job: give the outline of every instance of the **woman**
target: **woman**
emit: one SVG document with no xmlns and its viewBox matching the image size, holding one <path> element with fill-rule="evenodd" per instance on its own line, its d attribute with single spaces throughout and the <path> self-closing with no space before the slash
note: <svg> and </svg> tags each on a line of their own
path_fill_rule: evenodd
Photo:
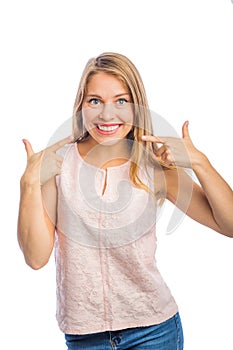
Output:
<svg viewBox="0 0 233 350">
<path fill-rule="evenodd" d="M 73 135 L 36 154 L 28 140 L 24 140 L 27 156 L 27 167 L 21 179 L 21 195 L 18 226 L 18 239 L 26 261 L 32 268 L 39 269 L 48 262 L 54 246 L 57 272 L 57 317 L 60 328 L 65 334 L 67 349 L 164 349 L 168 350 L 183 349 L 183 333 L 177 305 L 157 268 L 155 260 L 156 242 L 156 213 L 161 200 L 168 199 L 190 217 L 224 235 L 233 237 L 233 191 L 212 166 L 207 157 L 194 146 L 190 137 L 187 122 L 182 126 L 182 139 L 169 137 L 158 138 L 153 134 L 151 117 L 143 84 L 138 71 L 129 59 L 122 55 L 114 53 L 105 53 L 87 62 L 80 82 L 73 112 Z M 194 183 L 183 168 L 192 168 L 201 185 Z"/>
</svg>

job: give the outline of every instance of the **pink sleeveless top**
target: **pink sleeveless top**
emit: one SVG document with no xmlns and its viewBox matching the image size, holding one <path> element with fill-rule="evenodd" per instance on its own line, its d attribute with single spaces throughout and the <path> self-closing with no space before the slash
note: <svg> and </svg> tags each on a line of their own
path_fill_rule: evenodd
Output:
<svg viewBox="0 0 233 350">
<path fill-rule="evenodd" d="M 115 167 L 110 167 L 106 170 L 94 167 L 83 160 L 78 152 L 77 144 L 71 144 L 66 150 L 61 175 L 57 177 L 58 201 L 55 252 L 57 275 L 57 319 L 61 331 L 68 334 L 81 334 L 92 333 L 157 324 L 166 320 L 174 315 L 179 310 L 169 289 L 163 280 L 157 268 L 155 259 L 156 245 L 156 201 L 149 193 L 132 185 L 129 176 L 130 161 Z M 141 179 L 150 189 L 154 189 L 153 168 L 146 171 L 142 167 L 139 174 Z"/>
</svg>

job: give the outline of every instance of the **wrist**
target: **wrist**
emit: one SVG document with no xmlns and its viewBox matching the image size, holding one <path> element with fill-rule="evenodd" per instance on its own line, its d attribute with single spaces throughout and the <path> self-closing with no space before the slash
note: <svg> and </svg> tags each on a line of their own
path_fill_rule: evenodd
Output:
<svg viewBox="0 0 233 350">
<path fill-rule="evenodd" d="M 199 151 L 198 151 L 196 155 L 195 156 L 195 157 L 192 162 L 192 168 L 194 171 L 199 169 L 200 168 L 205 169 L 210 166 L 210 164 L 209 160 L 205 154 Z"/>
<path fill-rule="evenodd" d="M 40 188 L 41 187 L 40 183 L 39 178 L 36 178 L 30 177 L 25 174 L 21 177 L 20 182 L 20 186 L 21 190 L 26 189 Z"/>
</svg>

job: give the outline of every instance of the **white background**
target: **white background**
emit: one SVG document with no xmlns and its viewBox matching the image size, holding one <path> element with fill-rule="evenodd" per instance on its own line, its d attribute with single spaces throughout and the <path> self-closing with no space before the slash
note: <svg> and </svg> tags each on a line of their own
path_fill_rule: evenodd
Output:
<svg viewBox="0 0 233 350">
<path fill-rule="evenodd" d="M 233 105 L 232 101 L 233 63 L 232 39 L 233 33 L 233 3 L 229 0 L 164 0 L 146 1 L 108 0 L 71 1 L 51 0 L 29 1 L 4 0 L 0 6 L 1 63 L 0 67 L 1 101 L 1 204 L 0 304 L 1 332 L 0 347 L 7 349 L 60 350 L 65 349 L 63 334 L 59 331 L 55 318 L 55 277 L 54 258 L 43 270 L 35 271 L 26 266 L 17 244 L 16 230 L 19 195 L 19 180 L 25 166 L 25 152 L 21 139 L 25 137 L 31 141 L 35 150 L 44 148 L 53 132 L 66 120 L 71 117 L 73 104 L 81 72 L 87 59 L 105 51 L 116 51 L 124 54 L 132 60 L 140 71 L 146 87 L 151 108 L 166 119 L 180 134 L 182 124 L 187 118 L 190 122 L 190 132 L 194 142 L 209 158 L 226 180 L 232 185 L 232 129 Z M 158 253 L 159 266 L 178 303 L 183 323 L 186 350 L 233 350 L 232 322 L 233 306 L 233 282 L 232 278 L 233 256 L 233 241 L 214 232 L 186 218 L 173 234 L 166 236 L 166 223 L 172 210 L 168 204 L 158 225 L 159 248 Z"/>
</svg>

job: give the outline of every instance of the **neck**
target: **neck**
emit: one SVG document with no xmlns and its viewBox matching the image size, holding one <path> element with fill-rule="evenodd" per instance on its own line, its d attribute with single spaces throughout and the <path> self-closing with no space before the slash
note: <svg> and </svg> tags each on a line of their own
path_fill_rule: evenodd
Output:
<svg viewBox="0 0 233 350">
<path fill-rule="evenodd" d="M 106 168 L 110 166 L 116 166 L 124 163 L 129 160 L 131 151 L 131 144 L 129 140 L 125 139 L 121 140 L 114 144 L 110 145 L 97 143 L 95 140 L 89 137 L 87 140 L 78 144 L 79 153 L 85 160 L 87 162 L 97 167 L 102 168 Z"/>
</svg>

